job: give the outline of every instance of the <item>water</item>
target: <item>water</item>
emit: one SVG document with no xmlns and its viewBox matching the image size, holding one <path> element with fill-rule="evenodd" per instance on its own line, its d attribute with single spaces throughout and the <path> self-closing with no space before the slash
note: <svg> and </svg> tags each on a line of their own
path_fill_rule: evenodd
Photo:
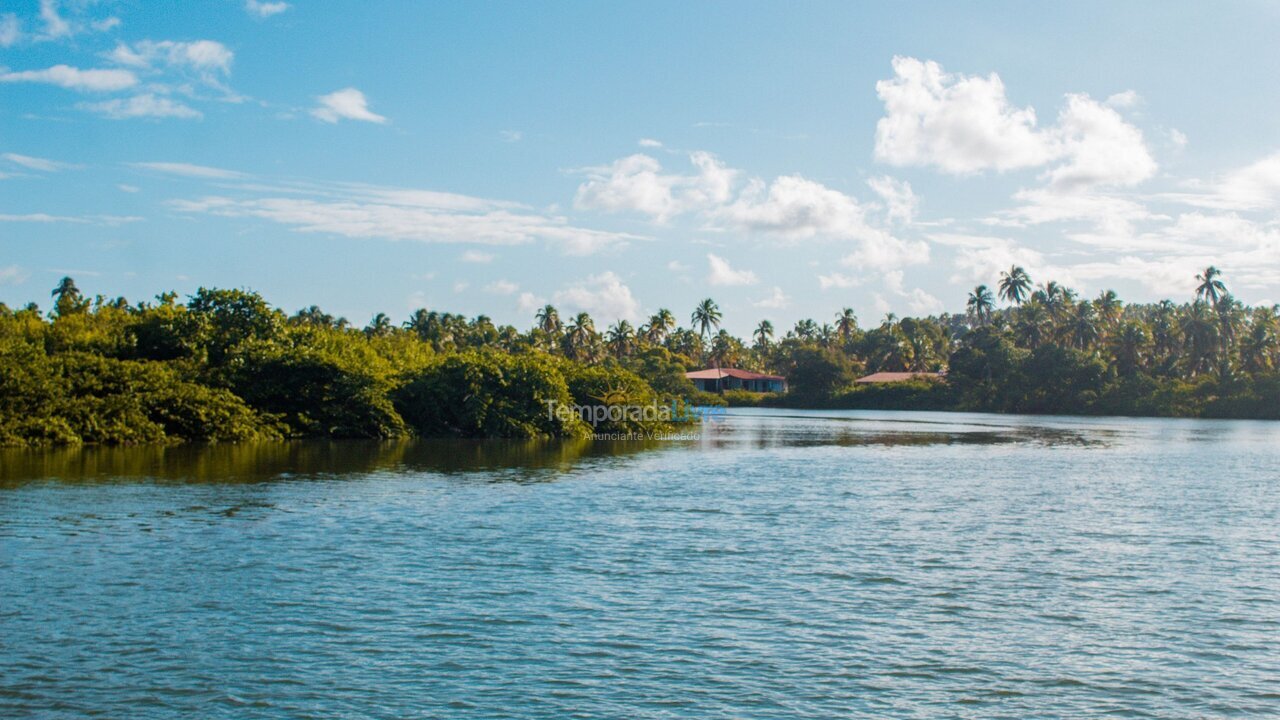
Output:
<svg viewBox="0 0 1280 720">
<path fill-rule="evenodd" d="M 695 442 L 594 446 L 526 443 L 306 443 L 190 448 L 0 453 L 0 711 L 2 717 L 409 718 L 1259 717 L 1280 715 L 1280 424 L 1222 421 L 1039 418 L 915 413 L 738 412 Z"/>
</svg>

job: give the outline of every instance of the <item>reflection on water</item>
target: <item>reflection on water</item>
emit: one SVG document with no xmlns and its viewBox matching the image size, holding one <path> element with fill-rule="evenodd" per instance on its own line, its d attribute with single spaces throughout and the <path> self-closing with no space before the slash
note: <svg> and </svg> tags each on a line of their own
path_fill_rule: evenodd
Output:
<svg viewBox="0 0 1280 720">
<path fill-rule="evenodd" d="M 117 482 L 145 479 L 150 481 L 196 483 L 248 483 L 279 479 L 348 476 L 380 472 L 460 473 L 511 471 L 495 477 L 502 480 L 545 479 L 547 471 L 567 471 L 583 463 L 661 449 L 713 450 L 742 450 L 746 448 L 967 445 L 1022 443 L 1084 446 L 1104 444 L 1112 433 L 1102 428 L 1085 431 L 1042 425 L 1002 425 L 995 421 L 961 421 L 774 413 L 763 415 L 747 413 L 703 425 L 696 440 L 591 441 L 587 440 L 474 440 L 434 439 L 390 441 L 318 440 L 127 447 L 87 447 L 34 450 L 0 449 L 0 488 L 15 487 L 34 480 Z"/>
<path fill-rule="evenodd" d="M 217 483 L 257 482 L 288 478 L 347 476 L 386 471 L 442 473 L 476 471 L 520 470 L 531 471 L 567 469 L 580 460 L 632 454 L 663 443 L 513 440 L 472 441 L 468 440 L 337 441 L 306 440 L 298 441 L 164 446 L 63 448 L 44 451 L 0 450 L 0 487 L 13 487 L 37 479 L 114 482 L 144 479 L 165 482 Z"/>
</svg>

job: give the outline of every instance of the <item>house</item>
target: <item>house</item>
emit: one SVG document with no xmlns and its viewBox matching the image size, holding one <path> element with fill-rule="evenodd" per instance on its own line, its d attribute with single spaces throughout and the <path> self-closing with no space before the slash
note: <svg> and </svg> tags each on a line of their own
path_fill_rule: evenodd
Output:
<svg viewBox="0 0 1280 720">
<path fill-rule="evenodd" d="M 786 379 L 781 376 L 764 374 L 733 368 L 712 368 L 684 373 L 699 390 L 707 392 L 721 392 L 725 390 L 744 390 L 752 392 L 785 392 L 787 388 Z"/>
<path fill-rule="evenodd" d="M 945 373 L 937 372 L 878 372 L 859 378 L 855 382 L 861 384 L 893 383 L 919 379 L 941 380 L 945 379 Z"/>
</svg>

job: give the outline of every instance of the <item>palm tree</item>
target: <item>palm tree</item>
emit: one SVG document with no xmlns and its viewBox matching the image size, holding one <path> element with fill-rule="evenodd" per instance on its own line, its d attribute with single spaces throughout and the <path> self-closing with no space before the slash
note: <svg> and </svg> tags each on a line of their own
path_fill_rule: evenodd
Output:
<svg viewBox="0 0 1280 720">
<path fill-rule="evenodd" d="M 1119 320 L 1123 305 L 1114 290 L 1106 290 L 1100 294 L 1098 298 L 1094 301 L 1096 312 L 1105 325 L 1112 326 Z"/>
<path fill-rule="evenodd" d="M 708 297 L 698 304 L 691 316 L 691 324 L 698 329 L 700 337 L 704 338 L 714 329 L 718 329 L 722 318 L 722 314 L 715 302 Z"/>
<path fill-rule="evenodd" d="M 811 319 L 802 319 L 796 323 L 793 333 L 799 338 L 806 340 L 813 340 L 817 335 L 819 330 L 815 321 Z"/>
<path fill-rule="evenodd" d="M 1197 299 L 1206 299 L 1212 304 L 1216 304 L 1221 296 L 1225 295 L 1227 291 L 1225 284 L 1219 279 L 1221 272 L 1214 266 L 1208 266 L 1204 272 L 1196 275 L 1196 280 L 1199 284 L 1196 290 Z"/>
<path fill-rule="evenodd" d="M 58 317 L 83 311 L 88 308 L 89 302 L 83 296 L 72 278 L 68 276 L 62 278 L 51 293 L 51 297 L 55 298 L 55 311 Z"/>
<path fill-rule="evenodd" d="M 987 285 L 983 284 L 975 287 L 969 295 L 967 306 L 967 310 L 970 316 L 978 321 L 980 325 L 984 326 L 988 324 L 995 309 L 995 300 Z"/>
<path fill-rule="evenodd" d="M 1030 302 L 1020 308 L 1015 323 L 1015 329 L 1021 341 L 1028 347 L 1034 349 L 1041 345 L 1047 333 L 1049 321 L 1048 313 L 1042 304 L 1038 302 Z"/>
<path fill-rule="evenodd" d="M 1032 282 L 1026 271 L 1020 266 L 1012 266 L 1010 270 L 1001 274 L 999 285 L 999 295 L 1001 299 L 1019 305 L 1024 302 L 1032 286 Z"/>
<path fill-rule="evenodd" d="M 1074 306 L 1074 310 L 1067 319 L 1065 327 L 1066 335 L 1070 338 L 1072 346 L 1079 350 L 1086 351 L 1090 349 L 1099 338 L 1096 316 L 1093 304 L 1087 300 Z"/>
<path fill-rule="evenodd" d="M 836 324 L 835 329 L 843 344 L 847 346 L 853 335 L 857 330 L 857 319 L 853 309 L 845 307 L 836 316 Z"/>
<path fill-rule="evenodd" d="M 537 311 L 535 318 L 538 328 L 550 335 L 554 336 L 560 333 L 562 329 L 562 324 L 557 310 L 552 304 L 547 304 Z"/>
<path fill-rule="evenodd" d="M 384 313 L 378 312 L 364 331 L 367 337 L 383 337 L 391 333 L 392 328 L 389 317 Z"/>
<path fill-rule="evenodd" d="M 607 343 L 614 356 L 620 359 L 630 354 L 634 347 L 635 334 L 631 325 L 627 320 L 620 320 L 607 331 Z"/>
<path fill-rule="evenodd" d="M 1188 374 L 1194 376 L 1211 368 L 1217 358 L 1219 348 L 1218 337 L 1218 325 L 1210 307 L 1206 302 L 1197 299 L 1182 315 L 1179 320 L 1179 327 L 1185 343 L 1185 363 Z"/>
<path fill-rule="evenodd" d="M 738 364 L 738 355 L 741 348 L 739 341 L 724 330 L 720 330 L 712 340 L 710 358 L 716 367 L 728 366 L 732 367 Z"/>
<path fill-rule="evenodd" d="M 567 328 L 563 339 L 565 354 L 571 359 L 589 361 L 595 359 L 595 347 L 597 338 L 594 323 L 588 313 L 582 311 L 574 319 Z"/>
<path fill-rule="evenodd" d="M 647 341 L 656 344 L 660 344 L 676 326 L 675 316 L 667 308 L 660 308 L 655 314 L 650 317 L 643 333 Z"/>
<path fill-rule="evenodd" d="M 1129 376 L 1137 372 L 1143 365 L 1143 358 L 1151 340 L 1150 336 L 1145 326 L 1141 322 L 1131 320 L 1126 322 L 1112 340 L 1111 345 L 1117 367 L 1121 375 Z"/>
<path fill-rule="evenodd" d="M 767 320 L 761 320 L 753 334 L 757 347 L 766 350 L 769 348 L 770 342 L 774 336 L 774 328 L 772 323 Z"/>
</svg>

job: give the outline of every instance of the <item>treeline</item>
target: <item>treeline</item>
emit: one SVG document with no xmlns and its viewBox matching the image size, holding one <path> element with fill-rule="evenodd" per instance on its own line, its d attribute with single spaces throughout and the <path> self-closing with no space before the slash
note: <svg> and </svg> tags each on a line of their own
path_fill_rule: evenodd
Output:
<svg viewBox="0 0 1280 720">
<path fill-rule="evenodd" d="M 495 327 L 484 318 L 429 329 L 417 318 L 407 327 L 393 327 L 381 316 L 361 330 L 312 307 L 288 317 L 257 294 L 242 290 L 201 289 L 182 304 L 172 292 L 143 303 L 84 297 L 69 277 L 53 290 L 54 307 L 47 315 L 34 305 L 15 310 L 0 304 L 0 445 L 48 445 L 90 443 L 151 443 L 193 440 L 222 441 L 300 437 L 396 438 L 410 435 L 472 437 L 587 437 L 593 432 L 637 432 L 670 430 L 670 423 L 641 418 L 609 419 L 591 427 L 578 417 L 548 411 L 549 406 L 610 402 L 641 405 L 691 399 L 696 393 L 683 376 L 684 367 L 661 348 L 627 360 L 589 363 L 537 350 L 531 337 Z"/>
<path fill-rule="evenodd" d="M 1090 300 L 1053 281 L 1036 287 L 1021 267 L 1003 273 L 995 291 L 980 285 L 969 296 L 965 314 L 900 319 L 890 315 L 874 327 L 862 329 L 853 310 L 845 307 L 827 324 L 805 318 L 779 337 L 770 321 L 760 321 L 746 342 L 721 329 L 722 313 L 712 299 L 697 304 L 685 328 L 664 308 L 636 328 L 624 319 L 600 331 L 586 312 L 563 320 L 554 306 L 541 308 L 527 332 L 489 320 L 419 309 L 400 325 L 381 313 L 361 329 L 314 306 L 288 316 L 248 290 L 200 289 L 183 304 L 173 292 L 142 303 L 84 296 L 69 277 L 52 290 L 53 309 L 0 307 L 0 444 L 136 443 L 320 436 L 386 438 L 411 435 L 477 437 L 586 437 L 594 429 L 578 419 L 547 412 L 548 405 L 717 403 L 849 408 L 943 409 L 1006 412 L 1280 418 L 1280 347 L 1276 307 L 1246 308 L 1230 294 L 1215 267 L 1200 273 L 1187 303 L 1125 304 L 1110 290 Z M 791 391 L 782 397 L 729 392 L 719 397 L 697 393 L 683 372 L 710 364 L 787 375 Z M 946 381 L 919 380 L 889 385 L 855 385 L 854 378 L 873 371 L 946 372 Z M 670 429 L 658 423 L 623 419 L 595 426 L 597 432 L 639 432 Z"/>
</svg>

